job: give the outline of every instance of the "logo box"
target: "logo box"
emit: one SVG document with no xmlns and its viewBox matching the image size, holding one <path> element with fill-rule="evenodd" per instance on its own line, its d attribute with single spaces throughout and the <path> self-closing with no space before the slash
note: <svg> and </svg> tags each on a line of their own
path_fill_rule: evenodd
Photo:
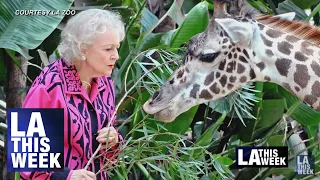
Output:
<svg viewBox="0 0 320 180">
<path fill-rule="evenodd" d="M 240 147 L 236 147 L 236 163 L 238 168 L 249 167 L 288 167 L 288 147 L 271 146 L 267 147 L 256 147 L 242 146 L 238 146 Z"/>
<path fill-rule="evenodd" d="M 309 155 L 297 155 L 296 160 L 296 174 L 299 175 L 310 175 L 314 174 L 315 168 L 315 159 L 313 155 L 307 156 Z"/>
<path fill-rule="evenodd" d="M 63 171 L 64 161 L 64 118 L 64 110 L 55 108 L 13 108 L 7 110 L 8 133 L 7 140 L 7 167 L 9 172 L 26 172 L 49 171 Z"/>
</svg>

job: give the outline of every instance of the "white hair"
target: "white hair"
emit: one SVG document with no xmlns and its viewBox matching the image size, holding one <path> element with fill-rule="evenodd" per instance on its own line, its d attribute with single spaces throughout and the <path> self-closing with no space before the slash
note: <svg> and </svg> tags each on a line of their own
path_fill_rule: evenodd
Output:
<svg viewBox="0 0 320 180">
<path fill-rule="evenodd" d="M 92 45 L 97 34 L 103 33 L 110 29 L 115 29 L 119 33 L 120 41 L 124 40 L 125 34 L 124 24 L 122 21 L 121 16 L 117 13 L 111 11 L 98 9 L 91 9 L 80 12 L 74 16 L 75 17 L 70 18 L 66 25 L 61 34 L 61 41 L 58 47 L 59 52 L 66 62 L 70 64 L 73 59 L 81 59 L 81 51 L 87 48 Z"/>
</svg>

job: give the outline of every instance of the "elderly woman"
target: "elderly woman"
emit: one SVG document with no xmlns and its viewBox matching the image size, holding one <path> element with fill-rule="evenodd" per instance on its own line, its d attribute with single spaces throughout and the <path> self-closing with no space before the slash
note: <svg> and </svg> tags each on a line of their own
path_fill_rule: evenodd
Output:
<svg viewBox="0 0 320 180">
<path fill-rule="evenodd" d="M 118 54 L 119 43 L 125 38 L 124 25 L 119 15 L 110 11 L 95 9 L 90 9 L 79 13 L 69 20 L 61 35 L 61 42 L 58 48 L 61 58 L 44 68 L 40 74 L 35 80 L 27 96 L 23 105 L 24 108 L 64 108 L 64 162 L 65 168 L 63 172 L 25 172 L 21 173 L 21 179 L 89 179 L 107 179 L 107 173 L 101 173 L 97 176 L 93 173 L 101 169 L 105 163 L 103 156 L 92 161 L 87 170 L 83 169 L 100 143 L 107 143 L 115 148 L 120 138 L 114 127 L 106 127 L 109 121 L 114 121 L 111 117 L 115 110 L 115 93 L 113 82 L 110 77 L 115 64 L 119 57 Z"/>
</svg>

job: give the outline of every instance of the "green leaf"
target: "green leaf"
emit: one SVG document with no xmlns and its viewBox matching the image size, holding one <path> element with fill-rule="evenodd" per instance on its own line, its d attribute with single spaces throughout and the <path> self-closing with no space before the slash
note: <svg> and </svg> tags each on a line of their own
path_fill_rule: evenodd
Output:
<svg viewBox="0 0 320 180">
<path fill-rule="evenodd" d="M 178 134 L 184 134 L 189 128 L 191 124 L 199 106 L 194 106 L 192 108 L 180 115 L 172 122 L 164 124 L 164 127 L 170 132 Z M 161 135 L 163 136 L 158 136 L 157 140 L 164 141 L 170 141 L 173 137 L 174 136 L 165 135 Z M 180 128 L 177 128 L 178 127 Z"/>
<path fill-rule="evenodd" d="M 317 15 L 319 16 L 319 13 L 318 15 L 320 8 L 320 2 L 316 7 L 315 6 L 313 10 L 311 6 L 312 13 L 311 11 L 311 14 L 304 20 L 308 22 L 312 19 L 311 18 Z M 315 25 L 319 25 L 318 24 L 316 21 L 316 17 L 314 18 L 315 24 Z"/>
<path fill-rule="evenodd" d="M 300 0 L 291 0 L 294 4 L 303 9 L 306 9 L 311 7 L 311 6 L 316 4 L 319 3 L 319 0 L 302 0 L 304 1 Z"/>
<path fill-rule="evenodd" d="M 153 48 L 159 45 L 160 43 L 161 45 L 160 41 L 163 35 L 163 33 L 159 33 L 155 34 L 156 33 L 151 33 L 147 35 L 143 40 L 140 46 L 139 51 L 140 52 L 144 51 L 148 49 Z"/>
<path fill-rule="evenodd" d="M 304 10 L 303 10 L 290 1 L 288 0 L 285 1 L 281 3 L 279 3 L 277 10 L 278 13 L 281 14 L 291 12 L 295 12 L 296 14 L 295 19 L 298 20 L 304 20 L 308 17 Z M 298 0 L 300 1 L 304 3 L 304 1 Z"/>
<path fill-rule="evenodd" d="M 170 45 L 171 40 L 174 34 L 177 30 L 178 29 L 173 29 L 175 30 L 169 30 L 168 32 L 164 33 L 164 34 L 161 39 L 161 43 L 163 44 Z"/>
<path fill-rule="evenodd" d="M 194 35 L 204 31 L 206 28 L 209 22 L 208 6 L 207 5 L 208 3 L 204 1 L 196 5 L 188 14 L 186 18 L 183 23 L 174 34 L 171 40 L 170 47 L 172 48 L 176 48 L 180 47 L 180 45 L 187 42 Z"/>
<path fill-rule="evenodd" d="M 247 180 L 252 179 L 258 174 L 259 170 L 258 168 L 244 168 L 240 170 L 235 179 L 240 180 Z"/>
<path fill-rule="evenodd" d="M 284 99 L 272 99 L 270 100 L 263 100 L 262 102 L 262 106 L 259 112 L 258 122 L 256 127 L 259 128 L 265 127 L 269 127 L 270 126 L 276 122 L 283 116 L 284 108 Z"/>
<path fill-rule="evenodd" d="M 227 114 L 226 110 L 217 121 L 213 124 L 202 134 L 193 147 L 198 147 L 198 146 L 202 147 L 209 146 L 214 139 L 214 133 L 216 133 L 218 129 L 223 122 Z M 204 150 L 200 149 L 195 149 L 189 154 L 192 154 L 194 159 L 198 159 L 200 157 L 201 153 Z M 187 158 L 186 156 L 182 158 Z"/>
<path fill-rule="evenodd" d="M 199 146 L 206 146 L 210 144 L 213 139 L 214 132 L 215 133 L 218 129 L 219 127 L 223 122 L 225 118 L 227 113 L 225 111 L 218 120 L 213 124 L 203 133 L 195 144 Z"/>
<path fill-rule="evenodd" d="M 13 179 L 17 180 L 20 180 L 20 173 L 19 172 L 15 172 L 15 178 Z"/>
<path fill-rule="evenodd" d="M 167 173 L 165 171 L 154 165 L 148 162 L 146 163 L 155 170 L 162 173 Z"/>
<path fill-rule="evenodd" d="M 305 131 L 307 134 L 309 139 L 310 138 L 314 137 L 314 138 L 310 140 L 311 141 L 306 143 L 310 145 L 315 143 L 319 140 L 317 136 L 317 132 L 319 127 L 319 124 L 314 124 L 316 125 L 309 125 L 305 127 Z M 320 148 L 320 147 L 316 147 L 312 148 L 315 149 Z"/>
<path fill-rule="evenodd" d="M 273 135 L 275 136 L 271 136 L 268 140 L 268 142 L 267 140 L 269 146 L 284 146 L 284 144 L 282 142 L 284 138 L 284 135 Z"/>
<path fill-rule="evenodd" d="M 262 179 L 266 179 L 268 176 L 273 175 L 279 176 L 281 175 L 288 178 L 284 178 L 286 179 L 291 179 L 290 177 L 295 174 L 295 169 L 287 168 L 272 168 L 262 177 L 260 178 Z"/>
<path fill-rule="evenodd" d="M 287 115 L 290 115 L 293 119 L 297 121 L 301 124 L 306 125 L 311 125 L 320 123 L 320 112 L 317 111 L 310 107 L 304 103 L 297 97 L 293 95 L 282 87 L 279 87 L 279 93 L 285 98 L 287 106 Z"/>
<path fill-rule="evenodd" d="M 168 11 L 168 16 L 171 17 L 172 20 L 180 26 L 184 20 L 185 19 L 184 15 L 181 11 L 181 7 L 184 1 L 185 0 L 174 0 L 173 4 L 172 5 Z"/>
<path fill-rule="evenodd" d="M 185 0 L 183 3 L 183 4 L 182 8 L 184 13 L 186 13 L 190 12 L 191 9 L 199 3 L 202 1 L 199 0 Z"/>
<path fill-rule="evenodd" d="M 233 164 L 233 160 L 226 156 L 221 156 L 213 155 L 216 156 L 218 160 L 220 163 L 228 166 Z"/>
<path fill-rule="evenodd" d="M 142 26 L 141 30 L 142 30 L 141 34 L 148 32 L 159 20 L 155 15 L 151 13 L 148 9 L 144 8 L 142 12 L 142 16 L 141 21 Z"/>
<path fill-rule="evenodd" d="M 16 10 L 53 10 L 53 11 L 69 9 L 70 5 L 74 2 L 71 0 L 41 1 L 33 0 L 27 0 L 23 1 L 19 0 L 2 0 L 0 3 L 0 48 L 4 48 L 13 50 L 20 53 L 22 55 L 27 59 L 31 59 L 32 57 L 23 51 L 22 47 L 29 49 L 33 49 L 40 45 L 45 38 L 48 37 L 61 21 L 64 16 L 60 15 L 40 15 L 34 16 L 17 15 L 15 14 Z"/>
</svg>

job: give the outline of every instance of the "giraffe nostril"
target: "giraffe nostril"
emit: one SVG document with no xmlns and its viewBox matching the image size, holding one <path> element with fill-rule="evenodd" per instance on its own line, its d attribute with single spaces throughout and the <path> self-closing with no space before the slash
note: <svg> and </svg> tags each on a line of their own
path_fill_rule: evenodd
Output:
<svg viewBox="0 0 320 180">
<path fill-rule="evenodd" d="M 158 97 L 160 93 L 158 92 L 160 91 L 156 91 L 153 95 L 152 97 L 152 101 Z"/>
</svg>

